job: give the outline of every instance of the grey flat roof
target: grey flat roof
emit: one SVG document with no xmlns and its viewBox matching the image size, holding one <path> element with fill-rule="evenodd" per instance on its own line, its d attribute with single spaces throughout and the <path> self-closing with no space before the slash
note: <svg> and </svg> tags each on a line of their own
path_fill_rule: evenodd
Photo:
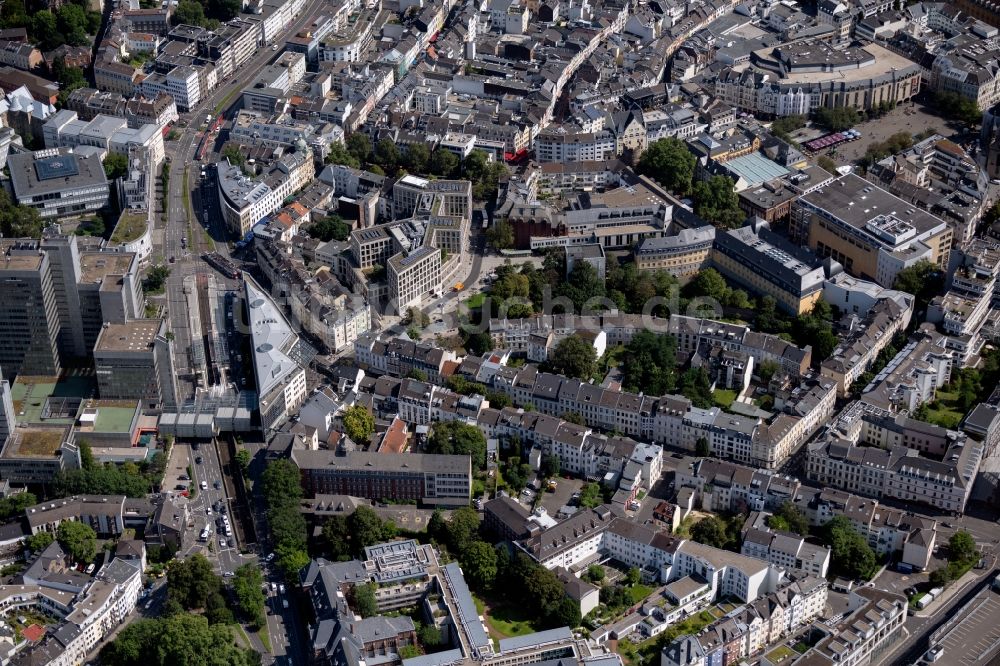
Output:
<svg viewBox="0 0 1000 666">
<path fill-rule="evenodd" d="M 402 661 L 403 666 L 443 666 L 447 664 L 459 663 L 464 659 L 461 649 L 452 649 L 444 651 L 430 654 L 422 655 L 408 659 Z"/>
<path fill-rule="evenodd" d="M 469 455 L 456 455 L 405 453 L 380 453 L 365 451 L 354 451 L 338 457 L 332 450 L 293 450 L 292 459 L 300 469 L 322 469 L 365 470 L 408 471 L 416 473 L 430 472 L 437 473 L 469 473 L 471 463 Z"/>
<path fill-rule="evenodd" d="M 491 642 L 479 618 L 479 613 L 460 568 L 457 562 L 452 562 L 445 566 L 443 571 L 453 595 L 461 618 L 455 618 L 464 629 L 472 646 L 478 649 L 491 647 Z"/>
<path fill-rule="evenodd" d="M 573 636 L 572 631 L 567 627 L 561 627 L 520 636 L 499 640 L 499 647 L 501 654 L 561 641 L 573 641 Z"/>
<path fill-rule="evenodd" d="M 31 153 L 11 154 L 8 158 L 11 180 L 16 195 L 37 197 L 44 194 L 92 186 L 107 186 L 107 181 L 101 161 L 97 156 L 72 153 L 68 148 L 61 148 L 57 151 L 50 150 Z M 35 155 L 44 155 L 36 159 Z"/>
</svg>

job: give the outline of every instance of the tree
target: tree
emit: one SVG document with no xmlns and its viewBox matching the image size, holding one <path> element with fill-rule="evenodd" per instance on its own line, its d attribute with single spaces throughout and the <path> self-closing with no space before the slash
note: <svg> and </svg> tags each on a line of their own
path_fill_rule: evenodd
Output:
<svg viewBox="0 0 1000 666">
<path fill-rule="evenodd" d="M 579 626 L 581 622 L 580 605 L 569 597 L 563 597 L 555 606 L 545 619 L 548 625 L 556 627 L 567 627 L 574 628 Z"/>
<path fill-rule="evenodd" d="M 657 334 L 647 330 L 643 330 L 636 334 L 625 347 L 621 365 L 623 376 L 623 383 L 626 389 L 634 392 L 643 391 L 650 395 L 662 395 L 675 391 L 676 339 L 671 334 Z"/>
<path fill-rule="evenodd" d="M 25 541 L 26 547 L 31 553 L 36 554 L 42 552 L 47 548 L 55 541 L 55 537 L 49 532 L 40 532 L 29 537 Z"/>
<path fill-rule="evenodd" d="M 833 175 L 838 175 L 837 164 L 834 160 L 826 155 L 820 155 L 817 161 L 818 166 Z"/>
<path fill-rule="evenodd" d="M 982 120 L 982 113 L 975 101 L 954 92 L 947 91 L 934 93 L 933 98 L 935 108 L 940 114 L 963 123 L 971 129 L 980 124 Z"/>
<path fill-rule="evenodd" d="M 773 516 L 780 519 L 784 522 L 786 530 L 796 533 L 802 536 L 808 536 L 809 532 L 809 525 L 808 520 L 805 516 L 793 503 L 786 501 L 779 507 Z"/>
<path fill-rule="evenodd" d="M 730 291 L 725 279 L 718 271 L 712 268 L 701 270 L 698 274 L 685 288 L 685 293 L 693 297 L 701 297 L 712 298 L 720 302 L 726 300 L 729 291 Z"/>
<path fill-rule="evenodd" d="M 930 573 L 929 578 L 929 582 L 932 587 L 947 587 L 952 581 L 951 573 L 947 566 L 942 566 Z"/>
<path fill-rule="evenodd" d="M 421 625 L 418 631 L 418 639 L 421 645 L 426 649 L 432 650 L 444 644 L 444 640 L 441 631 L 432 625 Z"/>
<path fill-rule="evenodd" d="M 850 519 L 844 516 L 837 516 L 823 526 L 820 532 L 825 544 L 831 547 L 832 568 L 838 573 L 856 579 L 869 579 L 875 572 L 877 565 L 875 555 L 865 539 L 855 531 Z"/>
<path fill-rule="evenodd" d="M 546 454 L 542 456 L 540 471 L 541 475 L 546 478 L 557 477 L 561 470 L 560 462 L 558 456 Z"/>
<path fill-rule="evenodd" d="M 417 143 L 408 145 L 405 155 L 403 159 L 403 163 L 409 171 L 419 174 L 426 174 L 430 160 L 430 152 L 425 143 Z"/>
<path fill-rule="evenodd" d="M 586 422 L 583 416 L 577 412 L 564 412 L 561 417 L 564 421 L 578 425 L 585 426 Z"/>
<path fill-rule="evenodd" d="M 782 117 L 777 119 L 772 123 L 771 130 L 773 135 L 785 141 L 789 141 L 789 134 L 805 126 L 807 119 L 805 115 L 792 115 Z"/>
<path fill-rule="evenodd" d="M 116 180 L 128 174 L 128 158 L 119 153 L 108 153 L 108 156 L 104 158 L 104 175 L 110 180 Z"/>
<path fill-rule="evenodd" d="M 362 164 L 367 163 L 370 159 L 372 151 L 372 146 L 371 139 L 366 135 L 359 132 L 350 134 L 345 143 L 347 152 L 356 160 Z"/>
<path fill-rule="evenodd" d="M 585 310 L 593 308 L 592 300 L 603 298 L 606 294 L 605 280 L 601 278 L 594 266 L 588 262 L 580 261 L 575 263 L 567 279 L 558 285 L 555 291 L 556 296 L 568 298 L 572 300 L 576 313 L 587 314 Z"/>
<path fill-rule="evenodd" d="M 49 9 L 45 9 L 36 12 L 30 19 L 31 27 L 31 32 L 35 37 L 38 42 L 38 46 L 41 50 L 46 51 L 52 50 L 57 48 L 65 43 L 65 39 L 58 28 L 56 16 Z"/>
<path fill-rule="evenodd" d="M 603 567 L 599 565 L 590 565 L 585 575 L 588 580 L 593 583 L 598 584 L 606 577 L 606 573 Z"/>
<path fill-rule="evenodd" d="M 307 543 L 307 529 L 305 520 L 301 513 L 299 505 L 303 496 L 298 469 L 289 459 L 273 460 L 267 465 L 261 477 L 260 484 L 267 509 L 267 518 L 271 531 L 277 557 L 276 562 L 291 583 L 298 580 L 298 572 L 309 563 L 309 556 L 306 551 Z"/>
<path fill-rule="evenodd" d="M 374 584 L 367 583 L 365 584 L 357 584 L 352 587 L 352 597 L 350 605 L 354 612 L 364 618 L 372 617 L 378 615 L 378 608 Z"/>
<path fill-rule="evenodd" d="M 495 549 L 484 541 L 475 541 L 459 554 L 464 575 L 474 587 L 482 589 L 491 587 L 497 573 L 497 557 Z"/>
<path fill-rule="evenodd" d="M 359 159 L 349 152 L 343 143 L 336 141 L 330 144 L 329 152 L 324 160 L 325 164 L 342 165 L 357 169 L 361 166 Z"/>
<path fill-rule="evenodd" d="M 713 398 L 711 388 L 711 384 L 707 371 L 702 367 L 691 367 L 681 376 L 679 384 L 679 392 L 690 400 L 693 406 L 706 409 L 712 406 L 713 402 Z"/>
<path fill-rule="evenodd" d="M 857 111 L 850 107 L 843 107 L 833 108 L 821 107 L 813 110 L 813 118 L 815 122 L 831 132 L 839 132 L 851 128 L 859 123 L 861 119 Z"/>
<path fill-rule="evenodd" d="M 979 553 L 974 539 L 968 531 L 963 530 L 959 530 L 952 535 L 949 540 L 949 553 L 948 557 L 949 561 L 964 564 L 975 561 L 979 559 Z"/>
<path fill-rule="evenodd" d="M 626 579 L 629 585 L 632 586 L 638 585 L 641 581 L 641 574 L 640 570 L 636 567 L 631 567 L 628 571 L 626 575 Z"/>
<path fill-rule="evenodd" d="M 242 4 L 241 0 L 207 0 L 205 8 L 205 12 L 208 17 L 222 21 L 226 21 L 230 20 L 238 15 L 242 8 Z"/>
<path fill-rule="evenodd" d="M 774 361 L 766 360 L 757 365 L 757 373 L 760 379 L 763 384 L 768 384 L 771 380 L 780 370 L 780 366 Z"/>
<path fill-rule="evenodd" d="M 15 205 L 10 196 L 4 189 L 0 187 L 0 233 L 5 238 L 40 238 L 44 226 L 38 210 L 32 207 L 20 205 Z"/>
<path fill-rule="evenodd" d="M 480 518 L 478 512 L 467 505 L 455 510 L 446 522 L 443 541 L 447 546 L 450 552 L 461 555 L 471 548 L 479 539 Z"/>
<path fill-rule="evenodd" d="M 400 154 L 393 140 L 387 137 L 380 140 L 375 149 L 375 161 L 388 173 L 394 173 L 400 163 Z"/>
<path fill-rule="evenodd" d="M 692 526 L 690 531 L 691 538 L 696 542 L 722 549 L 726 547 L 729 543 L 729 539 L 726 531 L 726 527 L 722 520 L 714 516 L 710 516 L 699 521 Z"/>
<path fill-rule="evenodd" d="M 60 6 L 56 15 L 57 23 L 66 43 L 71 46 L 82 46 L 88 43 L 88 20 L 84 8 L 78 4 L 67 2 Z"/>
<path fill-rule="evenodd" d="M 945 277 L 944 272 L 935 264 L 927 260 L 921 260 L 912 266 L 905 268 L 898 273 L 893 284 L 893 289 L 903 291 L 914 295 L 916 299 L 915 311 L 919 313 L 925 311 L 929 302 L 944 289 Z"/>
<path fill-rule="evenodd" d="M 596 372 L 596 353 L 593 346 L 578 335 L 572 335 L 559 342 L 552 354 L 549 364 L 552 372 L 566 376 L 588 381 Z"/>
<path fill-rule="evenodd" d="M 158 264 L 151 267 L 143 281 L 143 288 L 146 293 L 159 293 L 163 290 L 166 280 L 170 274 L 170 270 L 166 265 Z"/>
<path fill-rule="evenodd" d="M 487 239 L 491 246 L 498 250 L 514 248 L 515 243 L 515 239 L 513 227 L 507 220 L 501 220 L 494 223 L 486 232 Z"/>
<path fill-rule="evenodd" d="M 367 444 L 371 436 L 374 432 L 374 418 L 367 408 L 359 404 L 354 404 L 345 411 L 342 419 L 346 434 L 355 442 L 359 444 Z"/>
<path fill-rule="evenodd" d="M 394 524 L 390 521 L 383 521 L 372 508 L 365 506 L 360 506 L 346 518 L 346 527 L 350 545 L 349 553 L 356 557 L 362 556 L 365 548 L 387 541 L 395 536 L 396 529 Z"/>
<path fill-rule="evenodd" d="M 241 471 L 244 475 L 246 474 L 251 462 L 251 454 L 246 448 L 240 448 L 236 454 L 236 461 Z"/>
<path fill-rule="evenodd" d="M 434 424 L 432 433 L 425 448 L 427 453 L 454 455 L 470 455 L 473 469 L 478 470 L 484 469 L 486 465 L 486 441 L 483 432 L 477 427 L 457 421 L 451 421 Z"/>
<path fill-rule="evenodd" d="M 257 666 L 260 661 L 259 655 L 250 650 L 237 647 L 230 629 L 223 625 L 211 625 L 205 617 L 182 613 L 163 618 L 139 620 L 126 626 L 113 641 L 103 648 L 100 654 L 100 662 L 106 666 L 174 666 L 182 664 L 203 664 L 213 666 Z"/>
<path fill-rule="evenodd" d="M 310 225 L 308 231 L 310 237 L 318 239 L 327 242 L 332 240 L 345 241 L 349 238 L 352 228 L 349 224 L 345 222 L 341 216 L 335 214 L 325 217 L 319 218 Z"/>
<path fill-rule="evenodd" d="M 739 208 L 739 198 L 734 189 L 735 185 L 734 181 L 727 176 L 717 175 L 695 184 L 692 193 L 695 204 L 695 213 L 719 228 L 726 229 L 738 228 L 748 216 Z"/>
<path fill-rule="evenodd" d="M 658 181 L 667 188 L 682 196 L 690 191 L 696 164 L 696 158 L 687 148 L 684 142 L 674 137 L 664 139 L 661 139 L 648 146 L 640 158 L 637 169 L 640 174 L 648 176 Z"/>
<path fill-rule="evenodd" d="M 182 0 L 177 4 L 172 17 L 172 21 L 173 25 L 184 25 L 202 26 L 205 24 L 205 17 L 204 10 L 201 3 L 194 0 Z"/>
<path fill-rule="evenodd" d="M 446 178 L 450 177 L 457 169 L 459 165 L 458 157 L 451 152 L 442 148 L 437 148 L 431 155 L 429 167 L 430 172 L 435 175 Z"/>
<path fill-rule="evenodd" d="M 699 437 L 696 442 L 695 451 L 696 456 L 703 457 L 707 457 L 711 455 L 711 448 L 709 440 L 704 437 Z"/>
<path fill-rule="evenodd" d="M 0 520 L 6 520 L 12 517 L 20 515 L 24 513 L 25 509 L 38 503 L 37 497 L 33 493 L 27 492 L 20 492 L 0 499 Z"/>
<path fill-rule="evenodd" d="M 210 597 L 218 593 L 221 588 L 221 579 L 214 572 L 211 564 L 204 555 L 198 553 L 183 560 L 175 561 L 168 570 L 168 595 L 175 600 L 186 610 L 206 608 Z"/>
<path fill-rule="evenodd" d="M 96 534 L 90 526 L 74 520 L 65 520 L 59 524 L 56 534 L 56 538 L 60 545 L 74 561 L 81 563 L 90 563 L 97 553 Z"/>
</svg>

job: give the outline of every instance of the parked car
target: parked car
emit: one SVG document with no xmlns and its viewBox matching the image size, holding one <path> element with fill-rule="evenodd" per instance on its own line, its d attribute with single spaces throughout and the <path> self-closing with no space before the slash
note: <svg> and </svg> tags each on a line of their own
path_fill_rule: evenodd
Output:
<svg viewBox="0 0 1000 666">
<path fill-rule="evenodd" d="M 203 463 L 203 459 L 201 456 L 197 456 L 195 460 L 196 464 L 201 464 Z"/>
<path fill-rule="evenodd" d="M 283 594 L 286 592 L 286 588 L 284 584 L 282 583 L 280 584 L 279 585 L 279 591 L 282 595 Z"/>
<path fill-rule="evenodd" d="M 220 536 L 219 541 L 219 545 L 220 549 L 222 549 L 226 548 L 226 542 L 225 538 Z"/>
</svg>

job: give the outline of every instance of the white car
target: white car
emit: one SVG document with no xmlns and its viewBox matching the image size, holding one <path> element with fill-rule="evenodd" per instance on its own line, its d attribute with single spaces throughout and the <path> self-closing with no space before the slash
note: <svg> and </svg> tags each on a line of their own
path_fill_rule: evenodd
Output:
<svg viewBox="0 0 1000 666">
<path fill-rule="evenodd" d="M 206 515 L 208 516 L 212 516 L 213 514 L 212 509 L 210 508 L 206 508 Z"/>
<path fill-rule="evenodd" d="M 276 592 L 277 590 L 277 583 L 272 581 L 270 584 L 270 587 L 272 592 Z"/>
<path fill-rule="evenodd" d="M 280 584 L 279 585 L 279 591 L 282 595 L 283 594 L 286 592 L 286 588 L 284 584 L 282 583 Z"/>
<path fill-rule="evenodd" d="M 202 490 L 207 490 L 208 486 L 207 481 L 202 480 L 200 486 Z"/>
<path fill-rule="evenodd" d="M 220 549 L 225 549 L 226 547 L 226 539 L 222 537 L 219 538 L 219 543 Z"/>
</svg>

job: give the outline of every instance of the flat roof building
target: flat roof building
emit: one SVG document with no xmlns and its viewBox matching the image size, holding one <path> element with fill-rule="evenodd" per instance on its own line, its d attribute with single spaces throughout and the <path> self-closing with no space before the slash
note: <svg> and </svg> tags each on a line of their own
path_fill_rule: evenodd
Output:
<svg viewBox="0 0 1000 666">
<path fill-rule="evenodd" d="M 8 158 L 8 164 L 14 196 L 18 204 L 35 208 L 43 219 L 56 219 L 82 216 L 94 213 L 108 206 L 110 190 L 100 158 L 96 155 L 75 154 L 68 148 L 40 150 L 34 153 L 11 154 Z"/>
<path fill-rule="evenodd" d="M 94 361 L 101 399 L 136 399 L 144 401 L 146 407 L 154 409 L 174 409 L 177 403 L 175 373 L 165 319 L 135 319 L 119 324 L 105 323 L 94 349 Z"/>
<path fill-rule="evenodd" d="M 805 194 L 793 203 L 790 229 L 793 239 L 805 245 L 822 257 L 833 257 L 851 274 L 875 282 L 884 287 L 891 287 L 900 271 L 922 260 L 928 260 L 944 269 L 948 264 L 953 234 L 947 223 L 853 174 L 848 174 L 821 188 Z"/>
</svg>

